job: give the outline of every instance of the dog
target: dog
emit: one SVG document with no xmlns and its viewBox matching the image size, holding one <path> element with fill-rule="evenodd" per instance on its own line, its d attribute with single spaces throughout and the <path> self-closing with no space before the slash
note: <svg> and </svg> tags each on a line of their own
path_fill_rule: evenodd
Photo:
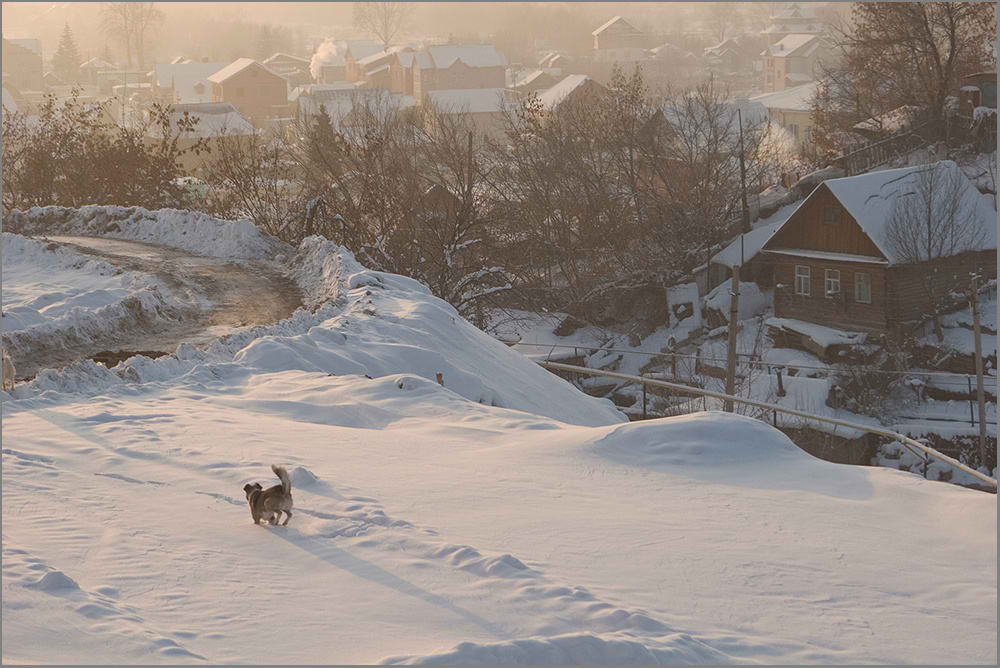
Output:
<svg viewBox="0 0 1000 668">
<path fill-rule="evenodd" d="M 282 484 L 264 490 L 259 483 L 247 484 L 244 488 L 254 523 L 259 524 L 261 518 L 276 526 L 283 511 L 286 516 L 281 526 L 286 526 L 292 515 L 291 511 L 293 504 L 290 479 L 286 469 L 272 464 L 271 468 Z"/>
<path fill-rule="evenodd" d="M 2 389 L 6 391 L 13 392 L 15 382 L 16 372 L 11 358 L 6 348 L 3 348 L 2 353 Z"/>
</svg>

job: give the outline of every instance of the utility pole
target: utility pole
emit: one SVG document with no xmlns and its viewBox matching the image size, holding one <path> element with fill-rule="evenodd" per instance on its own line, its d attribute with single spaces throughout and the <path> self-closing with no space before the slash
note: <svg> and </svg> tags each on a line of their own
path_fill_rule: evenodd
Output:
<svg viewBox="0 0 1000 668">
<path fill-rule="evenodd" d="M 731 303 L 728 334 L 727 368 L 726 389 L 726 394 L 730 395 L 734 394 L 735 388 L 736 362 L 736 348 L 738 328 L 738 309 L 740 274 L 740 265 L 733 267 L 731 294 Z M 733 412 L 734 407 L 732 400 L 725 400 L 725 412 Z"/>
<path fill-rule="evenodd" d="M 980 321 L 980 313 L 978 293 L 978 274 L 974 274 L 972 278 L 970 299 L 973 316 L 975 352 L 975 362 L 977 381 L 977 399 L 979 415 L 979 434 L 980 466 L 986 466 L 986 432 L 984 386 Z"/>
</svg>

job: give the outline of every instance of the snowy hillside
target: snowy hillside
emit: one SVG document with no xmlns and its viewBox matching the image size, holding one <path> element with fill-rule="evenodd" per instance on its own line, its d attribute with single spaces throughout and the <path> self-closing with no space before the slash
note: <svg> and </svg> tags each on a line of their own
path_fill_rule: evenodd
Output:
<svg viewBox="0 0 1000 668">
<path fill-rule="evenodd" d="M 996 497 L 890 470 L 835 465 L 812 458 L 763 422 L 715 412 L 627 425 L 609 402 L 588 397 L 463 321 L 452 308 L 409 279 L 366 270 L 341 248 L 311 237 L 290 261 L 310 306 L 282 323 L 235 332 L 203 350 L 188 346 L 157 360 L 134 358 L 112 370 L 89 362 L 46 372 L 3 398 L 3 660 L 12 661 L 308 663 L 423 662 L 621 663 L 840 662 L 992 662 L 996 656 Z M 241 486 L 252 480 L 273 485 L 272 462 L 290 468 L 295 506 L 289 527 L 253 526 Z"/>
</svg>

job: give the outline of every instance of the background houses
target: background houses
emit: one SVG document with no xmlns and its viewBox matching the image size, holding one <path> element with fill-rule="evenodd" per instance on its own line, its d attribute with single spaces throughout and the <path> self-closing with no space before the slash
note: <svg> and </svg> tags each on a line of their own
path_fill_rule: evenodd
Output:
<svg viewBox="0 0 1000 668">
<path fill-rule="evenodd" d="M 267 120 L 285 116 L 289 110 L 287 81 L 260 63 L 248 58 L 240 58 L 207 78 L 212 85 L 212 101 L 217 103 L 228 102 L 234 106 L 257 127 L 262 127 Z"/>
</svg>

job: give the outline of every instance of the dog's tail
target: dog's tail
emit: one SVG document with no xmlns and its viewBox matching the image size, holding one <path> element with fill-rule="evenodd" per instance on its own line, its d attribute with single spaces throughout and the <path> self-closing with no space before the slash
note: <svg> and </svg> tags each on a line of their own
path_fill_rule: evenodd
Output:
<svg viewBox="0 0 1000 668">
<path fill-rule="evenodd" d="M 287 470 L 283 467 L 277 466 L 272 464 L 271 469 L 280 480 L 284 494 L 289 494 L 291 490 L 291 482 Z"/>
</svg>

